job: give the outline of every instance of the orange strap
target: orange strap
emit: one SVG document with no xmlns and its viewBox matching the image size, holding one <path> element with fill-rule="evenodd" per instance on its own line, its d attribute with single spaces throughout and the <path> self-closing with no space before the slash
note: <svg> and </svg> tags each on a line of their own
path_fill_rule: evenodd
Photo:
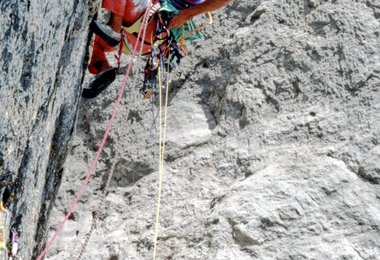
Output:
<svg viewBox="0 0 380 260">
<path fill-rule="evenodd" d="M 202 24 L 196 28 L 192 30 L 192 31 L 185 35 L 185 29 L 183 24 L 182 27 L 182 37 L 179 41 L 180 46 L 185 55 L 187 55 L 187 50 L 185 44 L 185 40 L 198 31 L 213 23 L 213 19 L 211 14 L 209 11 L 207 14 L 209 20 L 206 22 Z"/>
</svg>

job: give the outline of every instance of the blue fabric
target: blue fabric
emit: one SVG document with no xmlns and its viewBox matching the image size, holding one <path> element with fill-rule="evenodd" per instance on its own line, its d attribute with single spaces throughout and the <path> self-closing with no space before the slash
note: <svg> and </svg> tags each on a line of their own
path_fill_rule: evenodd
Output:
<svg viewBox="0 0 380 260">
<path fill-rule="evenodd" d="M 206 0 L 170 0 L 174 7 L 180 10 L 182 10 L 202 3 Z"/>
<path fill-rule="evenodd" d="M 177 8 L 179 4 L 183 4 L 185 3 L 194 6 L 195 4 L 199 4 L 205 1 L 203 0 L 160 0 L 162 8 L 161 6 L 160 12 L 167 12 L 168 17 L 172 17 L 176 15 L 181 11 L 179 10 L 186 9 L 181 7 Z M 186 35 L 192 31 L 193 29 L 197 28 L 197 26 L 193 20 L 194 19 L 190 19 L 189 21 L 185 23 L 184 28 L 185 35 Z M 177 41 L 182 38 L 182 28 L 174 28 L 170 30 L 172 34 L 173 35 L 175 40 Z M 198 31 L 192 35 L 188 38 L 185 40 L 191 42 L 200 39 L 202 39 L 202 34 Z M 189 8 L 190 6 L 186 7 Z"/>
</svg>

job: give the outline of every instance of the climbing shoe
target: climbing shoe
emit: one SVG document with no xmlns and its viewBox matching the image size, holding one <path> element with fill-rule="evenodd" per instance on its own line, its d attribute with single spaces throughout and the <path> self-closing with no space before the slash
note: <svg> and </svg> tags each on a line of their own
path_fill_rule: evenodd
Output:
<svg viewBox="0 0 380 260">
<path fill-rule="evenodd" d="M 96 97 L 115 81 L 117 75 L 121 75 L 125 73 L 128 67 L 126 65 L 125 67 L 115 68 L 110 68 L 97 74 L 85 88 L 84 86 L 82 93 L 82 97 L 87 99 L 91 99 Z"/>
<path fill-rule="evenodd" d="M 83 88 L 82 97 L 88 99 L 94 98 L 96 97 L 110 85 L 116 78 L 117 72 L 117 68 L 111 68 L 109 69 L 104 71 L 96 75 L 96 76 L 87 86 Z"/>
<path fill-rule="evenodd" d="M 94 33 L 102 38 L 109 46 L 113 47 L 117 45 L 118 45 L 121 40 L 121 34 L 114 31 L 112 29 L 110 26 L 103 24 L 94 19 L 93 19 L 90 24 L 90 28 Z"/>
</svg>

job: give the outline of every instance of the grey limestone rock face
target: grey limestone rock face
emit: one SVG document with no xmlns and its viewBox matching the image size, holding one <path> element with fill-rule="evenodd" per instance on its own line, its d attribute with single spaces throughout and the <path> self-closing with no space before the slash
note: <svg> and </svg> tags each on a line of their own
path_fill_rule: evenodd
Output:
<svg viewBox="0 0 380 260">
<path fill-rule="evenodd" d="M 35 253 L 43 247 L 47 220 L 61 180 L 64 162 L 75 123 L 83 74 L 83 66 L 86 50 L 89 9 L 88 5 L 81 1 L 21 1 L 8 0 L 0 2 L 0 166 L 0 196 L 12 215 L 10 223 L 6 230 L 6 237 L 11 238 L 10 229 L 14 228 L 21 236 L 19 255 L 22 259 L 35 259 Z"/>
<path fill-rule="evenodd" d="M 380 37 L 379 3 L 375 1 L 257 1 L 236 1 L 224 10 L 214 14 L 214 24 L 205 30 L 205 40 L 191 45 L 181 68 L 173 73 L 169 109 L 160 228 L 157 259 L 379 259 L 380 251 L 379 135 Z M 151 105 L 135 95 L 140 84 L 138 79 L 136 84 L 131 83 L 108 144 L 93 178 L 73 218 L 49 255 L 48 259 L 69 259 L 78 257 L 96 211 L 99 217 L 82 259 L 152 259 L 152 253 L 158 172 L 158 145 L 157 128 L 153 127 Z M 120 82 L 117 82 L 96 100 L 83 102 L 80 108 L 77 131 L 72 150 L 67 162 L 56 205 L 52 213 L 51 226 L 56 227 L 80 182 L 92 158 L 98 141 L 103 134 Z M 108 196 L 102 203 L 100 195 L 113 164 L 116 165 Z"/>
<path fill-rule="evenodd" d="M 172 76 L 169 108 L 157 259 L 356 259 L 380 259 L 380 125 L 380 2 L 364 0 L 241 0 L 214 14 L 214 23 L 204 31 L 205 40 L 188 45 L 189 54 Z M 36 26 L 55 26 L 59 30 L 68 32 L 65 40 L 49 34 L 50 29 L 39 30 L 22 45 L 17 39 L 20 35 L 7 36 L 8 51 L 1 45 L 1 122 L 1 150 L 11 155 L 1 155 L 1 192 L 7 188 L 19 196 L 12 209 L 14 216 L 23 216 L 21 253 L 27 260 L 36 250 L 35 245 L 52 236 L 78 191 L 101 140 L 122 81 L 121 77 L 95 100 L 82 100 L 79 106 L 77 124 L 70 149 L 68 143 L 76 115 L 86 37 L 84 26 L 88 12 L 85 3 L 65 3 L 58 11 L 56 2 L 42 2 L 31 6 L 19 4 L 17 8 L 28 14 L 33 23 L 22 20 L 15 24 L 10 15 L 0 21 L 8 26 L 28 27 L 27 34 L 31 35 Z M 156 200 L 158 181 L 158 144 L 157 107 L 142 99 L 138 92 L 144 63 L 136 64 L 114 126 L 95 172 L 74 213 L 45 259 L 78 259 L 82 251 L 84 259 L 152 259 Z M 39 6 L 63 15 L 58 23 L 42 23 Z M 62 44 L 28 56 L 27 48 L 40 49 L 41 39 Z M 108 177 L 113 175 L 105 199 L 102 195 Z M 1 3 L 2 13 L 14 7 Z M 61 153 L 56 154 L 51 147 L 56 142 Z M 93 224 L 94 228 L 85 248 L 85 241 Z M 34 69 L 23 72 L 22 64 L 26 64 Z M 70 151 L 62 167 L 65 149 Z M 72 27 L 71 18 L 80 27 Z M 28 101 L 14 100 L 28 97 Z"/>
</svg>

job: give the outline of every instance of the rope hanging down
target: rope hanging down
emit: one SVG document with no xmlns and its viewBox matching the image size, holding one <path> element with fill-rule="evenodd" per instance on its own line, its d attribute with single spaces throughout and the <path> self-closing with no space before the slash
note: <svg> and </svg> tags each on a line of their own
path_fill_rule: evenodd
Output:
<svg viewBox="0 0 380 260">
<path fill-rule="evenodd" d="M 159 88 L 159 110 L 160 130 L 159 153 L 159 183 L 157 201 L 156 219 L 154 245 L 153 259 L 156 259 L 157 239 L 159 231 L 159 216 L 162 187 L 164 160 L 165 148 L 167 117 L 169 90 L 170 76 L 169 68 L 170 66 L 169 62 L 166 69 L 167 73 L 165 78 L 166 82 L 165 102 L 164 119 L 164 125 L 162 131 L 162 88 L 163 90 L 161 67 L 165 63 L 161 62 L 158 68 Z M 100 206 L 94 213 L 94 214 L 90 229 L 86 235 L 85 240 L 83 244 L 77 260 L 81 260 L 83 257 L 91 236 L 96 227 L 97 221 L 99 216 Z M 101 195 L 101 203 L 102 205 L 108 193 L 107 191 L 114 172 L 115 163 L 113 163 L 107 180 L 106 185 Z M 146 27 L 144 27 L 143 35 L 145 35 Z M 141 57 L 142 51 L 142 47 L 139 53 Z M 170 51 L 168 55 L 170 61 Z M 151 98 L 154 100 L 154 97 Z"/>
<path fill-rule="evenodd" d="M 162 92 L 163 86 L 161 78 L 161 66 L 158 67 L 159 89 L 159 149 L 159 175 L 157 197 L 156 214 L 155 227 L 153 255 L 153 260 L 157 259 L 156 258 L 157 250 L 157 242 L 159 230 L 160 220 L 160 212 L 161 200 L 163 177 L 164 166 L 165 146 L 166 134 L 167 120 L 169 89 L 170 75 L 169 68 L 170 62 L 168 65 L 166 77 L 165 98 L 163 126 L 162 125 Z M 170 52 L 169 54 L 169 61 L 170 59 Z"/>
<path fill-rule="evenodd" d="M 58 236 L 62 231 L 67 221 L 73 212 L 81 197 L 88 183 L 90 178 L 94 172 L 100 156 L 103 150 L 108 137 L 111 130 L 119 108 L 123 95 L 125 91 L 127 81 L 130 75 L 131 69 L 136 57 L 136 52 L 139 42 L 137 41 L 134 47 L 134 50 L 130 61 L 122 84 L 120 88 L 119 92 L 114 108 L 112 115 L 107 124 L 107 127 L 104 135 L 94 159 L 86 175 L 86 177 L 81 186 L 77 194 L 64 219 L 60 224 L 58 228 L 52 237 L 48 242 L 46 246 L 42 252 L 38 255 L 37 260 L 41 260 L 45 255 L 48 251 Z M 144 14 L 143 23 L 143 27 L 145 27 L 147 23 L 149 11 L 152 5 L 152 0 L 148 0 L 147 6 L 148 7 Z M 144 30 L 141 28 L 136 39 L 140 39 Z M 145 38 L 145 35 L 142 37 Z"/>
<path fill-rule="evenodd" d="M 116 162 L 113 162 L 106 184 L 103 191 L 102 192 L 101 196 L 99 206 L 95 212 L 94 211 L 93 220 L 90 229 L 86 235 L 85 240 L 83 244 L 80 252 L 78 256 L 77 260 L 81 260 L 83 257 L 91 236 L 96 227 L 97 222 L 99 217 L 99 213 L 101 208 L 100 205 L 103 204 L 108 194 L 108 188 L 112 179 L 114 172 Z M 143 38 L 145 38 L 148 23 L 144 23 L 146 24 L 143 24 Z M 139 55 L 137 61 L 141 58 L 143 50 L 143 44 L 140 45 Z M 119 51 L 118 66 L 119 67 L 120 67 L 121 59 L 121 54 Z M 122 50 L 123 46 L 123 42 L 121 42 L 120 46 L 120 50 Z M 135 85 L 136 79 L 134 79 L 131 85 Z M 130 110 L 129 106 L 126 114 L 129 115 Z M 152 15 L 150 10 L 150 12 L 147 19 Z M 154 4 L 151 9 L 155 8 Z"/>
</svg>

